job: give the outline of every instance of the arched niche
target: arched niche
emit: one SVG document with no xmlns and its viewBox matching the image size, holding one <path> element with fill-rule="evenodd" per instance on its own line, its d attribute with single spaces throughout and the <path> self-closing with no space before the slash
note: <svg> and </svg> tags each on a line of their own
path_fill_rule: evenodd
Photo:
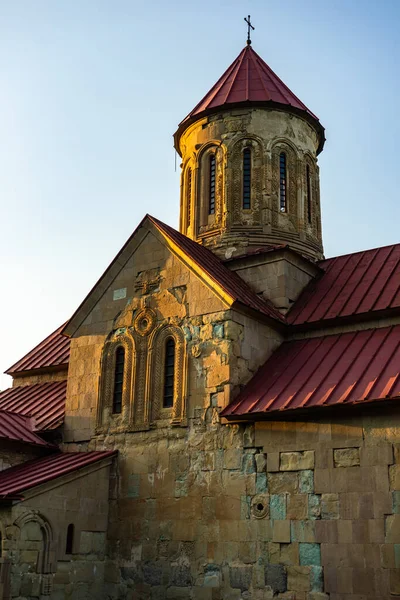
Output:
<svg viewBox="0 0 400 600">
<path fill-rule="evenodd" d="M 154 423 L 161 419 L 166 419 L 170 420 L 172 424 L 181 425 L 186 425 L 186 403 L 187 369 L 186 348 L 184 336 L 181 328 L 174 325 L 163 325 L 156 330 L 149 343 L 149 368 L 147 402 L 150 420 Z M 166 347 L 168 339 L 173 339 L 175 346 L 174 379 L 173 390 L 173 403 L 172 408 L 163 408 Z"/>
<path fill-rule="evenodd" d="M 97 419 L 96 426 L 98 433 L 104 429 L 128 427 L 131 420 L 132 407 L 134 400 L 135 367 L 136 359 L 136 351 L 134 339 L 126 328 L 112 332 L 104 345 L 101 362 L 101 370 L 100 389 L 97 412 Z M 117 414 L 113 414 L 113 403 L 115 383 L 117 351 L 119 347 L 124 349 L 124 365 L 122 391 L 122 405 L 121 412 Z"/>
<path fill-rule="evenodd" d="M 227 196 L 231 204 L 226 207 L 233 225 L 246 226 L 261 226 L 261 220 L 262 198 L 263 191 L 264 169 L 263 148 L 262 141 L 255 136 L 247 135 L 235 141 L 233 145 L 228 150 L 228 164 L 231 181 L 229 183 L 230 192 Z M 243 176 L 244 152 L 250 150 L 251 172 L 251 181 L 250 208 L 246 210 L 243 206 Z"/>
</svg>

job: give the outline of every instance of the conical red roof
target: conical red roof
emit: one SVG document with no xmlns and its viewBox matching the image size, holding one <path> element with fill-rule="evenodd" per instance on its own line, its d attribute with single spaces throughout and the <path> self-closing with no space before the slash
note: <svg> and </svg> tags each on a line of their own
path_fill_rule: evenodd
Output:
<svg viewBox="0 0 400 600">
<path fill-rule="evenodd" d="M 318 119 L 282 81 L 253 49 L 251 45 L 247 45 L 212 88 L 180 124 L 176 136 L 176 141 L 186 126 L 195 120 L 204 113 L 214 112 L 216 110 L 230 107 L 241 103 L 262 104 L 268 103 L 274 106 L 286 106 L 290 110 L 297 113 L 302 113 L 323 131 Z"/>
</svg>

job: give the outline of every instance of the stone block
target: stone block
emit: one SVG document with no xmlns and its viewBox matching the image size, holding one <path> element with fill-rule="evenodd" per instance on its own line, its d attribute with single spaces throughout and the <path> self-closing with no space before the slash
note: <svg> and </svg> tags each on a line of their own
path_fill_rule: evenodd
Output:
<svg viewBox="0 0 400 600">
<path fill-rule="evenodd" d="M 229 574 L 230 586 L 233 588 L 238 588 L 243 592 L 249 589 L 251 585 L 252 579 L 252 573 L 253 569 L 252 566 L 236 566 L 234 567 L 229 567 Z"/>
<path fill-rule="evenodd" d="M 204 569 L 204 584 L 203 582 L 204 587 L 213 588 L 219 588 L 221 583 L 221 573 L 220 569 L 217 565 L 211 564 L 207 564 Z"/>
<path fill-rule="evenodd" d="M 250 475 L 256 473 L 256 470 L 255 455 L 251 453 L 245 453 L 242 457 L 242 472 L 245 474 Z"/>
<path fill-rule="evenodd" d="M 313 565 L 317 566 L 321 566 L 321 548 L 319 543 L 299 543 L 299 548 L 300 566 L 309 566 Z"/>
<path fill-rule="evenodd" d="M 291 542 L 304 542 L 311 543 L 315 542 L 315 521 L 304 520 L 306 521 L 291 521 Z"/>
<path fill-rule="evenodd" d="M 308 599 L 306 600 L 329 600 L 329 595 L 324 593 L 316 592 L 310 592 L 308 595 Z"/>
<path fill-rule="evenodd" d="M 400 515 L 396 514 L 387 516 L 386 515 L 385 522 L 385 543 L 400 543 Z"/>
<path fill-rule="evenodd" d="M 270 496 L 270 518 L 274 520 L 282 520 L 286 519 L 286 494 L 275 494 Z"/>
<path fill-rule="evenodd" d="M 299 485 L 299 480 L 298 473 L 286 472 L 288 473 L 268 473 L 268 489 L 271 494 L 280 494 L 284 493 L 289 494 L 294 494 L 298 493 Z"/>
<path fill-rule="evenodd" d="M 256 476 L 256 492 L 257 494 L 261 494 L 266 493 L 268 489 L 267 480 L 267 475 L 264 471 L 264 473 L 257 473 Z"/>
<path fill-rule="evenodd" d="M 181 587 L 185 588 L 192 585 L 192 579 L 190 567 L 188 564 L 171 564 L 170 583 L 172 586 Z"/>
<path fill-rule="evenodd" d="M 278 472 L 280 469 L 280 456 L 279 452 L 268 452 L 267 457 L 267 471 L 270 472 Z"/>
<path fill-rule="evenodd" d="M 229 449 L 224 451 L 224 469 L 237 470 L 241 469 L 242 455 L 242 450 L 238 449 Z"/>
<path fill-rule="evenodd" d="M 279 544 L 280 548 L 279 562 L 283 565 L 299 565 L 299 544 L 295 542 L 294 543 L 284 544 Z"/>
<path fill-rule="evenodd" d="M 389 476 L 390 488 L 391 490 L 400 491 L 400 464 L 394 464 L 389 467 Z"/>
<path fill-rule="evenodd" d="M 300 493 L 314 493 L 314 474 L 313 470 L 304 470 L 299 473 L 299 489 Z"/>
<path fill-rule="evenodd" d="M 352 448 L 344 448 L 334 449 L 334 468 L 360 466 L 360 447 L 354 447 Z"/>
<path fill-rule="evenodd" d="M 254 425 L 247 425 L 245 428 L 243 435 L 243 447 L 246 448 L 253 448 L 255 444 L 255 434 Z"/>
<path fill-rule="evenodd" d="M 274 542 L 285 543 L 290 543 L 291 539 L 290 538 L 290 520 L 274 520 L 273 523 L 273 529 L 272 538 Z"/>
<path fill-rule="evenodd" d="M 308 515 L 309 519 L 316 519 L 320 518 L 321 514 L 321 496 L 319 495 L 313 494 L 309 494 L 308 499 Z"/>
<path fill-rule="evenodd" d="M 324 587 L 323 572 L 323 568 L 324 567 L 312 565 L 314 566 L 311 566 L 310 578 L 311 590 L 317 592 L 323 592 Z"/>
<path fill-rule="evenodd" d="M 255 455 L 256 467 L 257 473 L 264 473 L 266 470 L 267 462 L 267 458 L 266 454 L 260 453 Z"/>
<path fill-rule="evenodd" d="M 287 499 L 287 510 L 286 515 L 288 519 L 295 520 L 303 520 L 307 518 L 308 514 L 308 496 L 305 494 L 297 494 L 293 495 L 289 495 Z"/>
<path fill-rule="evenodd" d="M 283 565 L 267 564 L 265 567 L 265 585 L 270 587 L 274 594 L 283 593 L 287 590 L 287 573 L 285 568 Z"/>
<path fill-rule="evenodd" d="M 289 591 L 302 592 L 306 592 L 310 591 L 311 587 L 310 576 L 311 567 L 303 566 L 292 566 L 287 568 L 288 578 L 287 585 Z"/>
<path fill-rule="evenodd" d="M 142 562 L 142 568 L 143 578 L 144 582 L 152 586 L 157 586 L 162 585 L 163 575 L 163 565 L 162 561 L 150 561 L 148 562 Z"/>
<path fill-rule="evenodd" d="M 332 493 L 326 493 L 321 495 L 321 519 L 339 519 L 339 498 L 338 494 Z"/>
<path fill-rule="evenodd" d="M 282 452 L 280 455 L 280 471 L 292 471 L 307 470 L 314 469 L 315 458 L 315 454 L 313 450 L 309 451 L 293 452 Z"/>
</svg>

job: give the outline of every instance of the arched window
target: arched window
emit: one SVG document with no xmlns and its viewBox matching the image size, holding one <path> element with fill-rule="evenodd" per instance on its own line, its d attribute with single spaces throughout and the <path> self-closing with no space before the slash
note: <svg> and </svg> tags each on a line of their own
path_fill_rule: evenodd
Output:
<svg viewBox="0 0 400 600">
<path fill-rule="evenodd" d="M 66 547 L 65 553 L 68 554 L 72 554 L 73 550 L 74 532 L 74 526 L 73 524 L 69 524 L 67 528 Z"/>
<path fill-rule="evenodd" d="M 192 170 L 190 167 L 187 172 L 186 191 L 187 214 L 187 226 L 189 226 L 191 222 L 191 208 L 192 186 Z"/>
<path fill-rule="evenodd" d="M 173 407 L 174 393 L 174 382 L 175 360 L 175 342 L 173 338 L 169 337 L 166 341 L 165 348 L 164 376 L 164 382 L 163 405 L 164 408 L 169 408 Z"/>
<path fill-rule="evenodd" d="M 310 168 L 308 164 L 306 166 L 306 181 L 307 203 L 307 211 L 308 223 L 310 223 L 311 225 L 312 219 L 312 208 L 311 187 L 311 181 Z"/>
<path fill-rule="evenodd" d="M 286 155 L 283 151 L 279 156 L 280 181 L 279 190 L 280 212 L 287 212 L 287 174 L 286 159 Z"/>
<path fill-rule="evenodd" d="M 114 381 L 113 402 L 112 411 L 114 414 L 118 414 L 122 412 L 122 405 L 123 383 L 124 374 L 125 352 L 124 348 L 121 346 L 119 346 L 116 351 L 115 362 Z"/>
<path fill-rule="evenodd" d="M 208 214 L 210 215 L 215 214 L 215 195 L 216 173 L 216 159 L 214 154 L 211 154 L 209 160 L 209 201 Z"/>
<path fill-rule="evenodd" d="M 245 148 L 243 152 L 243 194 L 242 205 L 243 209 L 251 209 L 251 151 L 249 148 Z"/>
</svg>

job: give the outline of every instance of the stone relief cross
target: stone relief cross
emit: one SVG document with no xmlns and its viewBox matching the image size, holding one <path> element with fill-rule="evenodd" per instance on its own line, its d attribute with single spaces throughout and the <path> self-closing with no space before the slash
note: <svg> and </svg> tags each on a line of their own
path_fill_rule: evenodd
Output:
<svg viewBox="0 0 400 600">
<path fill-rule="evenodd" d="M 251 44 L 251 40 L 250 33 L 251 33 L 250 29 L 254 30 L 255 29 L 253 25 L 251 23 L 251 18 L 249 14 L 247 20 L 245 17 L 244 19 L 248 26 L 248 32 L 247 41 L 247 45 L 249 45 Z"/>
</svg>

